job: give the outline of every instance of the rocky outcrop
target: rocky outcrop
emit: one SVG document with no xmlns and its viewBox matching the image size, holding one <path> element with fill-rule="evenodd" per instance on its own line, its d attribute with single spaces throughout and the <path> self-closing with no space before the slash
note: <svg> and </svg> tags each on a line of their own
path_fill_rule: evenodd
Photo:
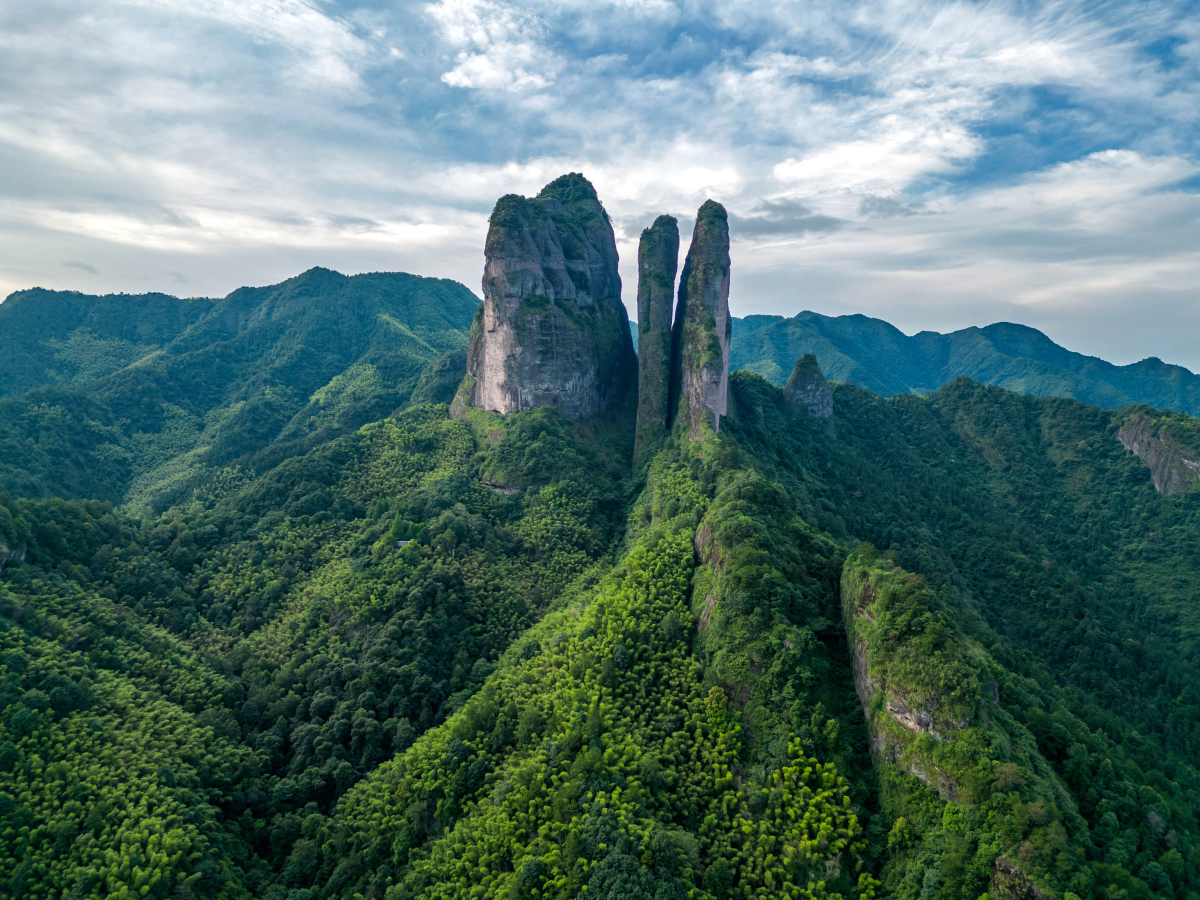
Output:
<svg viewBox="0 0 1200 900">
<path fill-rule="evenodd" d="M 7 564 L 18 564 L 24 562 L 28 548 L 24 545 L 19 547 L 10 549 L 3 541 L 0 541 L 0 573 Z"/>
<path fill-rule="evenodd" d="M 1007 857 L 1001 856 L 995 862 L 991 879 L 991 894 L 1001 900 L 1048 900 L 1048 895 L 1039 889 L 1032 879 Z"/>
<path fill-rule="evenodd" d="M 658 217 L 651 227 L 642 232 L 639 248 L 638 317 L 638 360 L 639 366 L 637 428 L 634 456 L 637 461 L 649 450 L 657 446 L 666 435 L 669 424 L 668 398 L 671 379 L 672 314 L 675 280 L 678 266 L 679 236 L 677 219 L 664 215 Z"/>
<path fill-rule="evenodd" d="M 784 389 L 785 400 L 790 408 L 796 413 L 805 412 L 811 417 L 822 419 L 827 423 L 830 433 L 835 433 L 835 424 L 832 391 L 814 355 L 807 352 L 797 360 L 792 373 Z"/>
<path fill-rule="evenodd" d="M 731 329 L 728 307 L 730 267 L 728 219 L 724 206 L 710 199 L 700 207 L 679 287 L 672 343 L 672 386 L 669 408 L 694 441 L 703 438 L 703 423 L 707 422 L 714 433 L 719 431 L 720 417 L 726 413 Z"/>
<path fill-rule="evenodd" d="M 499 199 L 491 216 L 485 251 L 482 310 L 472 328 L 468 351 L 467 372 L 451 410 L 458 415 L 468 405 L 505 414 L 540 407 L 555 407 L 567 418 L 580 419 L 600 412 L 622 399 L 637 381 L 636 360 L 623 304 L 613 228 L 590 181 L 575 172 L 552 181 L 533 199 L 511 194 Z"/>
<path fill-rule="evenodd" d="M 1159 493 L 1171 494 L 1185 492 L 1200 476 L 1200 459 L 1186 453 L 1176 440 L 1169 435 L 1166 427 L 1156 428 L 1155 422 L 1145 415 L 1139 415 L 1132 418 L 1121 427 L 1116 436 L 1124 448 L 1138 455 L 1150 470 L 1152 482 Z"/>
<path fill-rule="evenodd" d="M 941 744 L 953 739 L 955 732 L 970 726 L 970 721 L 954 721 L 947 716 L 936 696 L 917 703 L 888 678 L 887 670 L 871 673 L 872 646 L 867 634 L 875 620 L 874 605 L 878 596 L 869 569 L 847 560 L 841 586 L 843 613 L 850 643 L 855 689 L 868 723 L 868 735 L 873 759 L 877 764 L 888 763 L 894 764 L 933 787 L 944 800 L 958 800 L 959 786 L 955 779 L 928 760 L 912 754 L 909 749 L 917 735 L 928 735 Z"/>
</svg>

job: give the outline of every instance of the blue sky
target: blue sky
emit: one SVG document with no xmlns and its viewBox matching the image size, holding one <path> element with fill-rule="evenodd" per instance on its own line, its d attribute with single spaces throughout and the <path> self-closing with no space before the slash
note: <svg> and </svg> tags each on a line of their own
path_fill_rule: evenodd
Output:
<svg viewBox="0 0 1200 900">
<path fill-rule="evenodd" d="M 0 294 L 33 285 L 76 290 L 222 295 L 241 285 L 273 283 L 317 264 L 347 272 L 400 270 L 459 279 L 478 293 L 487 213 L 504 192 L 532 193 L 563 171 L 582 171 L 594 181 L 617 229 L 627 303 L 635 296 L 637 235 L 661 212 L 688 218 L 707 196 L 724 201 L 732 216 L 733 313 L 859 312 L 884 318 L 908 332 L 1012 321 L 1034 325 L 1068 347 L 1126 364 L 1153 355 L 1200 371 L 1200 20 L 1189 3 L 677 2 L 666 0 L 510 3 L 499 0 L 448 0 L 417 4 L 256 0 L 42 0 L 35 4 L 0 1 Z"/>
</svg>

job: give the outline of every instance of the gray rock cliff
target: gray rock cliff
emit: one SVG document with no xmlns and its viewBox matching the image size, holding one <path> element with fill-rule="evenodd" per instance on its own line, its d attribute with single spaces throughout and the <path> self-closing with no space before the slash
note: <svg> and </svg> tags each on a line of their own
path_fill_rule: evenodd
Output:
<svg viewBox="0 0 1200 900">
<path fill-rule="evenodd" d="M 677 219 L 664 215 L 657 218 L 651 227 L 642 232 L 639 248 L 638 317 L 638 359 L 639 363 L 637 429 L 635 444 L 635 461 L 665 438 L 669 424 L 668 398 L 671 375 L 672 312 L 678 263 L 679 237 Z"/>
<path fill-rule="evenodd" d="M 1159 493 L 1183 493 L 1200 477 L 1200 459 L 1186 453 L 1165 427 L 1156 430 L 1154 422 L 1145 415 L 1137 415 L 1124 424 L 1118 431 L 1117 438 L 1125 449 L 1138 455 L 1150 470 L 1152 482 Z"/>
<path fill-rule="evenodd" d="M 18 564 L 24 562 L 26 557 L 27 549 L 26 545 L 10 549 L 4 541 L 0 541 L 0 572 L 2 572 L 6 564 Z"/>
<path fill-rule="evenodd" d="M 730 269 L 728 219 L 724 206 L 709 199 L 700 208 L 680 282 L 672 342 L 672 385 L 669 408 L 694 441 L 703 438 L 703 423 L 707 422 L 714 433 L 719 431 L 720 417 L 726 413 L 727 402 L 731 322 L 728 309 Z"/>
<path fill-rule="evenodd" d="M 471 330 L 466 375 L 451 408 L 454 415 L 471 405 L 503 414 L 550 405 L 568 418 L 579 419 L 599 413 L 624 397 L 637 382 L 636 360 L 621 291 L 614 231 L 590 181 L 574 172 L 552 181 L 533 199 L 511 194 L 500 198 L 492 212 L 485 250 L 484 301 Z"/>
<path fill-rule="evenodd" d="M 806 412 L 809 416 L 825 420 L 831 433 L 835 432 L 835 424 L 832 391 L 813 354 L 807 352 L 797 360 L 792 373 L 784 389 L 785 398 L 788 405 L 794 412 Z"/>
</svg>

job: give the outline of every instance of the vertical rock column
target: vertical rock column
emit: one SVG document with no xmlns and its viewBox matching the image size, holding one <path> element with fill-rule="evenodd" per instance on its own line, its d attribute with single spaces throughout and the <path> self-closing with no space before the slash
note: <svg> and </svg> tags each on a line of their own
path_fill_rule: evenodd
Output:
<svg viewBox="0 0 1200 900">
<path fill-rule="evenodd" d="M 672 319 L 675 279 L 678 265 L 679 235 L 677 219 L 664 215 L 658 217 L 651 227 L 642 232 L 639 248 L 638 317 L 639 397 L 634 457 L 635 461 L 640 460 L 646 451 L 656 446 L 666 435 L 669 422 L 668 400 L 671 371 Z"/>
<path fill-rule="evenodd" d="M 728 307 L 730 272 L 728 217 L 722 204 L 709 200 L 700 207 L 681 279 L 673 333 L 672 358 L 672 385 L 669 408 L 680 420 L 692 439 L 698 441 L 703 438 L 703 423 L 707 422 L 714 433 L 719 431 L 720 417 L 726 413 L 731 329 Z"/>
<path fill-rule="evenodd" d="M 790 409 L 798 413 L 806 411 L 809 416 L 825 420 L 831 434 L 835 432 L 835 426 L 832 391 L 827 380 L 821 370 L 815 355 L 808 353 L 799 358 L 784 389 L 785 399 Z"/>
<path fill-rule="evenodd" d="M 532 199 L 510 194 L 499 199 L 492 214 L 485 249 L 484 302 L 471 331 L 466 375 L 451 410 L 456 415 L 469 405 L 504 413 L 553 405 L 567 418 L 580 419 L 597 413 L 618 402 L 635 383 L 638 372 L 623 301 L 613 229 L 591 183 L 574 172 L 554 180 Z"/>
</svg>

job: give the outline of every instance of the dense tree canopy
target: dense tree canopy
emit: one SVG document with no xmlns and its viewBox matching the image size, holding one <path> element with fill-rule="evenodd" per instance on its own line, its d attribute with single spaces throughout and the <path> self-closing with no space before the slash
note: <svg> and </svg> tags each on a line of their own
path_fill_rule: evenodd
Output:
<svg viewBox="0 0 1200 900">
<path fill-rule="evenodd" d="M 788 410 L 780 390 L 751 372 L 732 375 L 729 415 L 698 444 L 676 433 L 635 472 L 631 408 L 576 424 L 549 410 L 451 418 L 447 407 L 462 361 L 430 345 L 395 370 L 336 352 L 326 368 L 284 352 L 258 389 L 215 388 L 202 443 L 184 442 L 175 412 L 135 425 L 117 408 L 145 385 L 133 367 L 0 400 L 12 459 L 0 509 L 0 892 L 22 897 L 365 897 L 844 898 L 1117 900 L 1200 897 L 1200 676 L 1196 642 L 1200 489 L 1157 494 L 1146 465 L 1115 436 L 1132 415 L 1147 417 L 1182 447 L 1196 447 L 1196 420 L 1143 408 L 1119 412 L 956 381 L 930 395 L 884 398 L 848 384 L 833 386 L 838 429 Z M 137 479 L 163 461 L 201 460 L 147 501 Z M 198 375 L 163 402 L 197 416 L 210 385 Z M 273 390 L 298 377 L 307 386 L 273 418 Z M 300 286 L 256 304 L 305 300 Z M 182 322 L 175 349 L 199 326 Z"/>
</svg>

